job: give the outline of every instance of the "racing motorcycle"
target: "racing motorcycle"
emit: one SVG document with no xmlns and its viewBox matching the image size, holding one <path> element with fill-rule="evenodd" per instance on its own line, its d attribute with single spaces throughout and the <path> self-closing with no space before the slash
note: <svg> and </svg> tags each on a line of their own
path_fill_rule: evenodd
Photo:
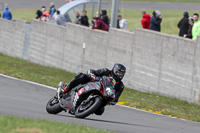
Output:
<svg viewBox="0 0 200 133">
<path fill-rule="evenodd" d="M 98 111 L 103 107 L 109 104 L 115 97 L 115 92 L 114 87 L 116 83 L 116 81 L 111 77 L 103 76 L 102 78 L 97 81 L 91 82 L 81 85 L 79 85 L 73 89 L 73 90 L 66 94 L 61 93 L 57 93 L 54 97 L 49 100 L 46 106 L 46 111 L 51 114 L 56 114 L 61 112 L 62 111 L 68 112 L 78 118 L 84 118 L 94 113 L 98 115 Z M 59 89 L 65 88 L 64 87 L 64 83 L 60 82 L 58 86 L 58 88 L 57 92 L 61 91 Z"/>
</svg>

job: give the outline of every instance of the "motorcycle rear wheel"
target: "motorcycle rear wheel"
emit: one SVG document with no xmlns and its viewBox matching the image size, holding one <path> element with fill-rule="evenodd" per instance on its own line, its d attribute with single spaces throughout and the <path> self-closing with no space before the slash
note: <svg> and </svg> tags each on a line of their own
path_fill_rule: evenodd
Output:
<svg viewBox="0 0 200 133">
<path fill-rule="evenodd" d="M 54 98 L 55 97 L 51 98 L 48 102 L 46 106 L 46 111 L 51 114 L 56 114 L 61 112 L 62 110 L 63 112 L 63 108 L 60 106 L 59 102 L 54 104 L 52 104 L 52 101 L 56 99 Z"/>
<path fill-rule="evenodd" d="M 102 102 L 100 97 L 96 97 L 92 100 L 94 100 L 88 108 L 86 108 L 83 112 L 82 109 L 83 108 L 85 107 L 82 107 L 82 104 L 79 105 L 75 112 L 75 117 L 80 118 L 84 118 L 95 112 L 101 105 L 101 101 Z"/>
</svg>

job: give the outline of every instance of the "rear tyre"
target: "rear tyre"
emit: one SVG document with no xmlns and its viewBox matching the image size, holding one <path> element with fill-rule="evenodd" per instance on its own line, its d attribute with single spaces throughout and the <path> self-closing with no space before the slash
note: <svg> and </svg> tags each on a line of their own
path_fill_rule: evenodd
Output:
<svg viewBox="0 0 200 133">
<path fill-rule="evenodd" d="M 95 97 L 97 98 L 92 99 L 88 102 L 91 102 L 87 104 L 89 104 L 88 108 L 86 104 L 86 106 L 82 106 L 84 105 L 82 104 L 84 101 L 79 105 L 75 112 L 75 117 L 80 118 L 84 118 L 95 112 L 98 108 L 99 110 L 100 105 L 101 107 L 101 102 L 102 102 L 100 97 Z"/>
<path fill-rule="evenodd" d="M 62 109 L 58 101 L 57 102 L 54 100 L 58 100 L 53 97 L 54 98 L 52 98 L 48 101 L 48 102 L 46 106 L 46 111 L 51 114 L 56 114 L 61 112 L 62 110 L 63 112 L 63 107 Z M 55 102 L 54 103 L 54 104 L 51 103 Z"/>
</svg>

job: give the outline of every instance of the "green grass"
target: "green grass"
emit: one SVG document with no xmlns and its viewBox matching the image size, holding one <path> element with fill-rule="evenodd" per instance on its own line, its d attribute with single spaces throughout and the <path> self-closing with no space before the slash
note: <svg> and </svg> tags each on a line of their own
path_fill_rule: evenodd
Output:
<svg viewBox="0 0 200 133">
<path fill-rule="evenodd" d="M 184 10 L 160 10 L 162 14 L 162 18 L 163 18 L 161 25 L 161 32 L 171 34 L 178 34 L 179 30 L 177 26 L 177 24 L 183 16 L 183 14 Z M 128 29 L 133 30 L 136 28 L 142 28 L 141 21 L 142 16 L 141 13 L 144 10 L 125 10 L 121 9 L 119 13 L 120 14 L 126 19 L 128 20 Z M 30 21 L 33 17 L 34 19 L 36 15 L 35 16 L 36 9 L 22 9 L 18 10 L 12 10 L 13 15 L 14 17 Z M 91 21 L 91 9 L 88 9 L 88 16 Z M 145 11 L 149 14 L 152 14 L 153 10 L 147 10 Z M 189 11 L 190 16 L 191 15 L 196 12 L 199 12 L 197 11 Z M 108 15 L 110 18 L 111 14 L 111 10 L 108 10 Z"/>
<path fill-rule="evenodd" d="M 111 132 L 103 130 L 100 130 L 83 126 L 79 126 L 74 124 L 68 124 L 59 122 L 43 120 L 34 120 L 25 118 L 9 116 L 1 116 L 0 114 L 0 133 L 111 133 Z"/>
<path fill-rule="evenodd" d="M 57 84 L 61 81 L 67 82 L 71 81 L 72 77 L 73 79 L 75 75 L 74 73 L 66 72 L 66 71 L 54 68 L 46 67 L 41 67 L 40 65 L 24 61 L 25 60 L 15 59 L 17 58 L 12 58 L 0 55 L 0 73 L 1 73 L 15 77 L 22 79 L 29 80 L 51 86 L 57 87 Z"/>
<path fill-rule="evenodd" d="M 132 107 L 141 109 L 156 113 L 163 114 L 176 117 L 195 121 L 200 122 L 200 105 L 192 104 L 185 101 L 183 101 L 153 94 L 146 93 L 127 88 L 125 88 L 125 89 L 121 96 L 119 101 L 123 103 L 119 104 L 124 104 Z M 57 84 L 61 81 L 69 82 L 74 76 L 75 74 L 67 72 L 66 71 L 48 67 L 41 66 L 36 64 L 19 59 L 2 55 L 0 53 L 0 73 L 1 73 L 22 79 L 24 79 L 52 86 L 57 87 Z"/>
<path fill-rule="evenodd" d="M 14 18 L 17 18 L 29 21 L 30 22 L 32 18 L 35 18 L 36 16 L 36 11 L 39 9 L 20 9 L 16 10 L 11 10 L 12 14 Z"/>
<path fill-rule="evenodd" d="M 186 101 L 184 101 L 167 97 L 154 94 L 147 93 L 141 92 L 131 89 L 126 88 L 121 97 L 120 96 L 120 101 L 126 102 L 128 102 L 124 104 L 127 105 L 131 107 L 138 108 L 152 112 L 171 116 L 185 119 L 195 121 L 200 122 L 200 105 L 193 104 Z"/>
<path fill-rule="evenodd" d="M 120 0 L 120 2 L 126 1 L 133 2 L 156 2 L 163 3 L 161 2 L 174 3 L 200 3 L 200 1 L 198 0 Z M 113 1 L 111 0 L 103 0 L 106 1 Z"/>
</svg>

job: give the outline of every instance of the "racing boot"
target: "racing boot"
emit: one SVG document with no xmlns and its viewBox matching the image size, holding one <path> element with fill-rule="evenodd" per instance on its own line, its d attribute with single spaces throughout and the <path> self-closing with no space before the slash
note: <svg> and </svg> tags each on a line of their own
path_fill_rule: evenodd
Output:
<svg viewBox="0 0 200 133">
<path fill-rule="evenodd" d="M 65 88 L 64 82 L 61 81 L 58 85 L 57 92 L 57 93 L 56 97 L 53 98 L 58 98 L 62 97 L 63 93 L 64 86 Z"/>
<path fill-rule="evenodd" d="M 59 88 L 63 89 L 65 87 L 64 82 L 60 81 L 62 82 L 59 82 L 58 87 Z"/>
</svg>

